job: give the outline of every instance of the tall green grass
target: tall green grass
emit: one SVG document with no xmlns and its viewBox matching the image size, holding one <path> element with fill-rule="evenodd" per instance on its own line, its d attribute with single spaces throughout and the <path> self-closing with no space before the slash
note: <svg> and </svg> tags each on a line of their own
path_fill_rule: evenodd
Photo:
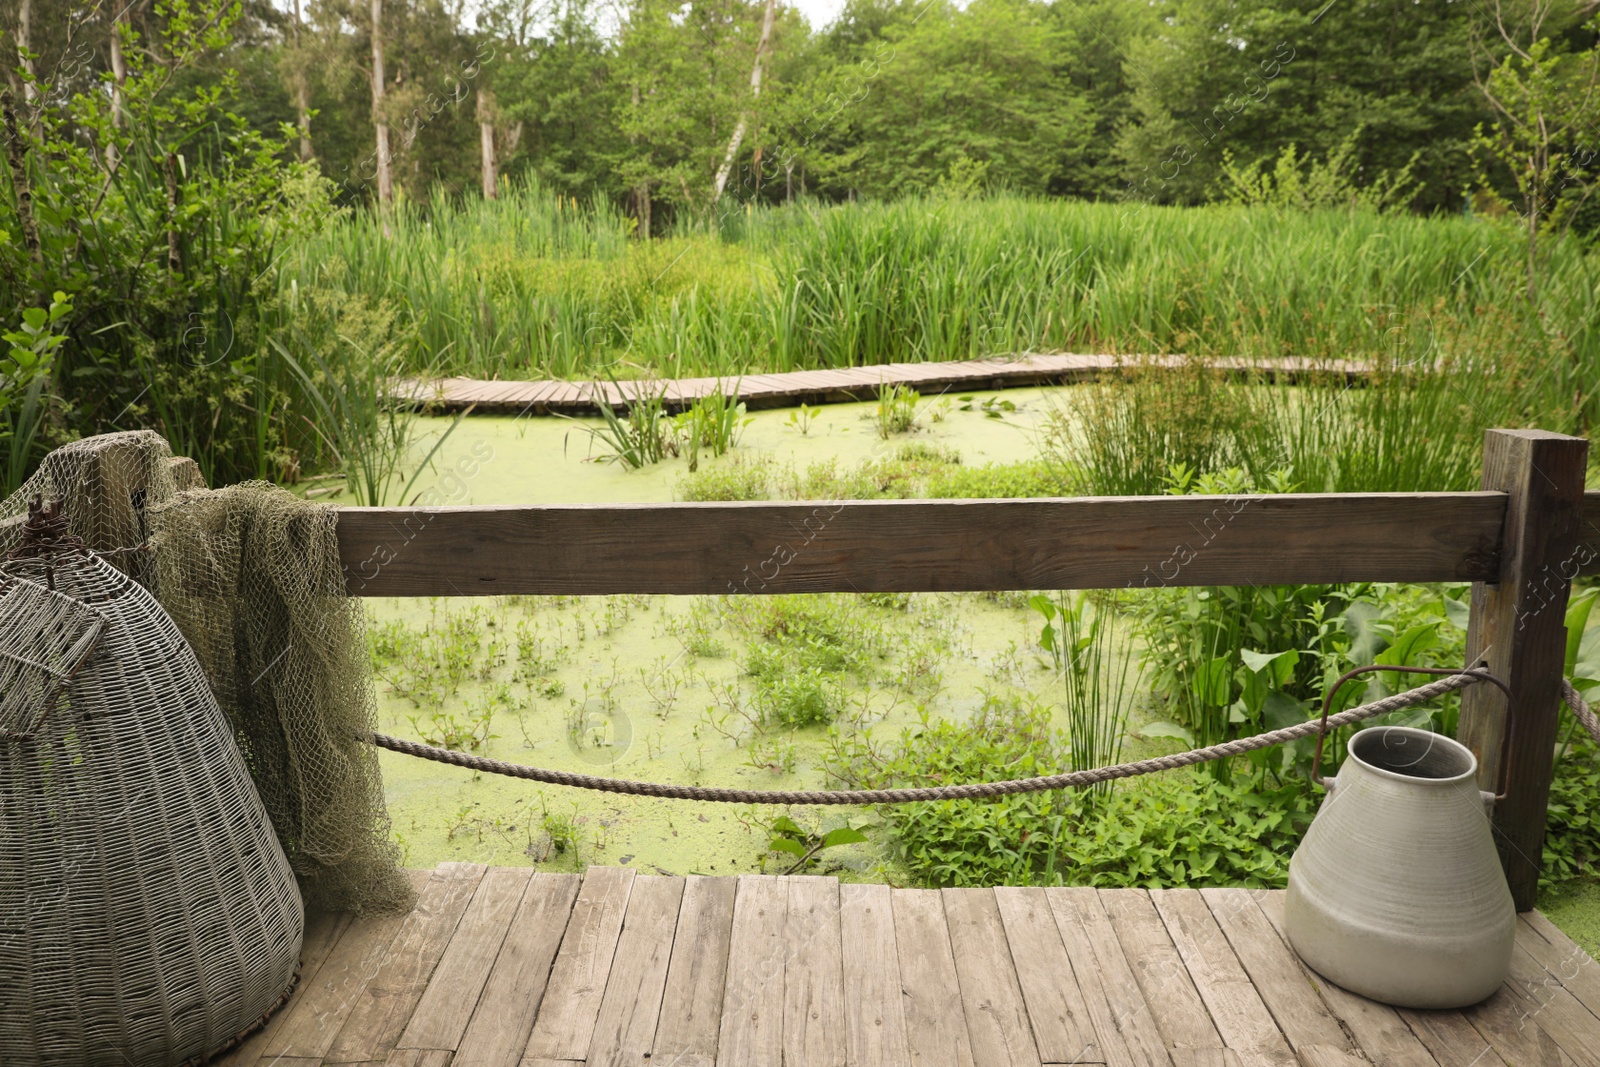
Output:
<svg viewBox="0 0 1600 1067">
<path fill-rule="evenodd" d="M 606 205 L 581 205 L 526 185 L 502 199 L 397 211 L 389 240 L 369 216 L 339 220 L 285 261 L 281 283 L 340 290 L 394 306 L 408 335 L 410 365 L 484 377 L 713 374 L 964 358 L 1023 350 L 1057 349 L 1259 357 L 1366 358 L 1402 366 L 1465 357 L 1533 356 L 1567 402 L 1587 392 L 1600 364 L 1600 256 L 1569 242 L 1555 247 L 1541 303 L 1532 307 L 1517 296 L 1523 263 L 1517 237 L 1490 221 L 1231 207 L 1163 208 L 1017 199 L 824 206 L 806 204 L 734 214 L 714 232 L 688 230 L 650 242 L 630 240 L 631 223 Z"/>
</svg>

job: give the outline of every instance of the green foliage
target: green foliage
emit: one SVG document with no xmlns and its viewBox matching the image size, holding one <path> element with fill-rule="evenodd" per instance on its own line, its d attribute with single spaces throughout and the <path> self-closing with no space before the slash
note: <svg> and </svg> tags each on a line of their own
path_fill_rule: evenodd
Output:
<svg viewBox="0 0 1600 1067">
<path fill-rule="evenodd" d="M 773 474 L 771 460 L 764 457 L 753 459 L 734 457 L 727 462 L 708 467 L 682 477 L 677 484 L 677 496 L 684 501 L 742 501 L 767 499 Z"/>
<path fill-rule="evenodd" d="M 714 457 L 720 457 L 737 444 L 740 431 L 752 421 L 745 413 L 745 407 L 738 399 L 737 383 L 731 394 L 725 394 L 720 383 L 713 392 L 701 398 L 673 421 L 674 428 L 688 451 L 690 473 L 698 469 L 698 456 L 701 448 L 707 448 Z"/>
<path fill-rule="evenodd" d="M 1419 184 L 1412 179 L 1411 170 L 1422 152 L 1418 151 L 1397 174 L 1379 173 L 1365 185 L 1358 185 L 1354 173 L 1357 136 L 1353 135 L 1318 161 L 1291 143 L 1282 150 L 1269 170 L 1264 160 L 1241 167 L 1227 149 L 1222 150 L 1222 168 L 1225 182 L 1218 200 L 1243 206 L 1268 206 L 1283 210 L 1307 211 L 1324 208 L 1350 208 L 1386 214 L 1404 210 L 1420 192 Z"/>
<path fill-rule="evenodd" d="M 868 841 L 867 836 L 847 823 L 826 831 L 805 829 L 787 816 L 780 816 L 769 824 L 768 829 L 772 836 L 768 848 L 769 853 L 781 853 L 785 858 L 793 856 L 793 863 L 782 874 L 796 874 L 804 871 L 817 860 L 818 856 L 825 850 Z"/>
<path fill-rule="evenodd" d="M 1600 808 L 1600 748 L 1585 738 L 1569 743 L 1558 760 L 1551 786 L 1541 880 L 1541 887 L 1553 886 L 1563 882 L 1600 873 Z"/>
<path fill-rule="evenodd" d="M 887 384 L 879 387 L 874 414 L 874 423 L 879 437 L 886 440 L 893 435 L 909 432 L 915 426 L 920 395 L 908 386 L 896 384 Z"/>
<path fill-rule="evenodd" d="M 4 480 L 3 493 L 8 494 L 16 490 L 25 478 L 44 415 L 43 397 L 57 349 L 67 341 L 67 335 L 60 324 L 73 310 L 65 292 L 56 291 L 48 308 L 32 307 L 24 309 L 17 329 L 0 333 L 0 338 L 9 348 L 0 360 L 0 445 L 4 446 L 6 461 L 0 476 Z"/>
<path fill-rule="evenodd" d="M 1039 645 L 1049 653 L 1062 687 L 1067 723 L 1069 767 L 1076 771 L 1115 764 L 1120 756 L 1132 703 L 1140 692 L 1142 677 L 1137 667 L 1134 647 L 1126 634 L 1117 631 L 1111 598 L 1092 601 L 1087 593 L 1060 593 L 1052 597 L 1040 593 L 1030 598 L 1029 605 L 1044 618 Z M 1101 795 L 1110 791 L 1108 784 L 1095 788 Z"/>
<path fill-rule="evenodd" d="M 899 805 L 882 809 L 892 854 L 919 883 L 938 886 L 1063 884 L 1149 887 L 1214 885 L 1283 886 L 1294 845 L 1309 824 L 1316 800 L 1300 782 L 1271 787 L 1259 776 L 1230 785 L 1190 771 L 1131 779 L 1092 801 L 1082 793 L 1031 794 L 984 801 L 953 801 Z M 1051 728 L 1048 708 L 989 699 L 968 722 L 925 719 L 890 745 L 876 744 L 870 735 L 833 734 L 829 771 L 853 787 L 936 785 L 999 780 L 1054 773 L 1066 764 L 1065 740 Z"/>
</svg>

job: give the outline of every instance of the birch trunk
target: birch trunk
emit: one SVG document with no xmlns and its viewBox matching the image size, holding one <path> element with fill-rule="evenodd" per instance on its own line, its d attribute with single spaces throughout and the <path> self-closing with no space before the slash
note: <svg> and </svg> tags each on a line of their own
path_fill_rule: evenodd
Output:
<svg viewBox="0 0 1600 1067">
<path fill-rule="evenodd" d="M 385 82 L 382 31 L 382 0 L 370 0 L 372 42 L 372 84 L 373 118 L 376 134 L 376 174 L 380 206 L 386 207 L 393 202 L 393 192 L 389 130 L 383 112 L 384 86 Z"/>
<path fill-rule="evenodd" d="M 769 48 L 771 33 L 775 18 L 776 0 L 767 0 L 761 35 L 758 41 L 751 79 L 751 96 L 752 102 L 759 97 L 764 61 Z M 711 200 L 713 205 L 719 201 L 732 170 L 736 156 L 747 127 L 749 112 L 743 112 L 739 117 L 722 164 L 717 173 Z"/>
<path fill-rule="evenodd" d="M 477 116 L 480 128 L 482 187 L 484 198 L 491 200 L 497 199 L 497 173 L 493 116 L 493 107 L 486 91 L 480 87 L 477 91 Z"/>
<path fill-rule="evenodd" d="M 294 84 L 299 134 L 299 158 L 303 161 L 309 161 L 314 157 L 310 136 L 310 117 L 308 80 L 300 41 L 301 11 L 300 0 L 294 0 L 293 45 L 295 53 L 295 67 Z"/>
<path fill-rule="evenodd" d="M 30 77 L 23 84 L 23 102 L 30 105 L 36 97 L 36 89 L 31 79 L 36 74 L 32 58 L 28 55 L 31 45 L 31 20 L 32 0 L 20 0 L 18 16 L 17 43 L 22 66 Z"/>
</svg>

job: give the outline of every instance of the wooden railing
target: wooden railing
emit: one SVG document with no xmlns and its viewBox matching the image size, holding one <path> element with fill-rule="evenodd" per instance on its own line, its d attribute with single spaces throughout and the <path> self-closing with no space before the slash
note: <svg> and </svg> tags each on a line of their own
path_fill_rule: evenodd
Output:
<svg viewBox="0 0 1600 1067">
<path fill-rule="evenodd" d="M 1510 689 L 1476 686 L 1464 691 L 1459 736 L 1478 756 L 1483 788 L 1499 780 L 1501 741 L 1511 731 L 1508 795 L 1496 807 L 1493 825 L 1518 909 L 1533 907 L 1540 867 L 1566 645 L 1565 612 L 1573 577 L 1600 572 L 1600 492 L 1584 493 L 1587 441 L 1547 432 L 1490 430 L 1486 438 L 1481 492 L 1000 500 L 342 508 L 337 531 L 349 592 L 359 596 L 449 596 L 647 593 L 676 594 L 996 590 L 1392 582 L 1473 582 L 1467 662 L 1487 665 Z"/>
</svg>

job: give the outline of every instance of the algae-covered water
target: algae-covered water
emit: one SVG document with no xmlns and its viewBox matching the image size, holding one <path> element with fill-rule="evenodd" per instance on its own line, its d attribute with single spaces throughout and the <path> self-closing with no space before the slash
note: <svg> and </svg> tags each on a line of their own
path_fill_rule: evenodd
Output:
<svg viewBox="0 0 1600 1067">
<path fill-rule="evenodd" d="M 987 697 L 1032 696 L 1051 703 L 1056 677 L 1038 643 L 1040 619 L 1017 594 L 922 594 L 894 597 L 727 598 L 646 596 L 367 600 L 379 679 L 379 715 L 384 731 L 528 764 L 640 779 L 757 788 L 823 787 L 828 725 L 782 725 L 821 707 L 837 731 L 897 735 L 923 715 L 967 716 Z M 592 863 L 627 864 L 649 872 L 723 874 L 788 868 L 767 850 L 767 824 L 784 813 L 806 830 L 866 824 L 869 843 L 830 850 L 830 863 L 862 878 L 890 875 L 870 827 L 872 812 L 853 808 L 798 810 L 642 799 L 536 785 L 383 752 L 381 758 L 391 817 L 408 865 L 426 867 L 450 859 L 569 868 Z M 636 471 L 591 459 L 590 420 L 471 416 L 457 426 L 418 485 L 453 503 L 491 504 L 667 501 L 680 495 L 688 464 L 678 458 Z M 999 394 L 1010 405 L 925 401 L 916 432 L 880 439 L 868 403 L 817 408 L 806 427 L 791 409 L 754 413 L 736 448 L 718 460 L 701 456 L 701 471 L 764 460 L 800 472 L 817 463 L 853 468 L 913 440 L 958 453 L 963 466 L 1033 459 L 1054 391 L 1028 388 Z M 772 668 L 773 635 L 803 626 L 842 663 L 835 673 L 795 678 Z M 424 432 L 440 433 L 450 420 L 432 419 Z"/>
</svg>

